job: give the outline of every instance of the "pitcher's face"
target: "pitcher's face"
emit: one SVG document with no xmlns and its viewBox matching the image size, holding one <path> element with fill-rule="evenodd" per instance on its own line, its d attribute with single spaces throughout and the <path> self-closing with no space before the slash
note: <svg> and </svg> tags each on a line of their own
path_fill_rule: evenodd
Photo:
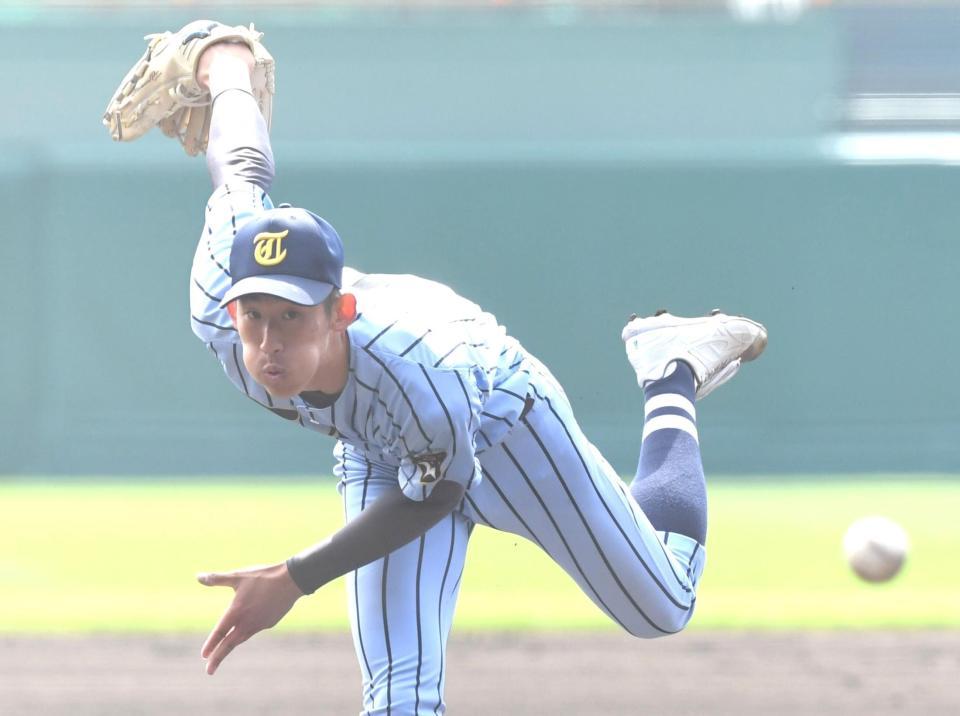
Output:
<svg viewBox="0 0 960 716">
<path fill-rule="evenodd" d="M 243 348 L 243 359 L 248 372 L 275 398 L 290 398 L 305 390 L 310 390 L 318 375 L 330 363 L 338 332 L 333 329 L 329 312 L 323 305 L 305 306 L 264 294 L 252 294 L 238 299 L 236 322 Z"/>
</svg>

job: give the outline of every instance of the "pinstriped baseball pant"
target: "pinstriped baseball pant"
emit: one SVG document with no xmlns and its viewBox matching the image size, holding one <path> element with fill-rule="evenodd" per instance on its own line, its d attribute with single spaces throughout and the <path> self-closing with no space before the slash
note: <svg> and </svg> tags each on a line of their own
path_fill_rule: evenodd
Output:
<svg viewBox="0 0 960 716">
<path fill-rule="evenodd" d="M 446 640 L 450 630 L 471 531 L 476 523 L 520 535 L 540 545 L 578 584 L 587 596 L 616 623 L 633 635 L 650 638 L 681 631 L 693 614 L 696 587 L 704 566 L 705 552 L 695 541 L 680 535 L 656 533 L 613 469 L 579 430 L 565 395 L 545 369 L 540 370 L 531 385 L 532 409 L 500 444 L 480 454 L 484 480 L 470 488 L 460 508 L 420 538 L 347 577 L 349 608 L 355 645 L 363 677 L 363 714 L 401 716 L 445 713 L 443 694 Z M 348 521 L 386 490 L 396 490 L 396 471 L 348 455 L 341 461 L 341 487 Z"/>
</svg>

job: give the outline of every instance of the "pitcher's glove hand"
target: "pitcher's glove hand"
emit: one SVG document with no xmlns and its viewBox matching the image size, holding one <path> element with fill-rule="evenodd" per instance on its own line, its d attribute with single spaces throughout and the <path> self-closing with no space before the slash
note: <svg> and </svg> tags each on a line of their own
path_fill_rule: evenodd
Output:
<svg viewBox="0 0 960 716">
<path fill-rule="evenodd" d="M 263 34 L 255 30 L 253 25 L 230 27 L 214 21 L 200 20 L 190 23 L 175 33 L 166 32 L 146 36 L 147 50 L 126 75 L 108 104 L 103 120 L 113 139 L 119 141 L 131 141 L 143 135 L 153 126 L 159 126 L 166 135 L 178 139 L 190 156 L 206 151 L 209 129 L 212 99 L 208 91 L 197 84 L 196 73 L 199 57 L 208 46 L 220 42 L 244 43 L 252 50 L 256 63 L 252 79 L 253 94 L 269 128 L 275 87 L 273 58 L 260 41 Z"/>
</svg>

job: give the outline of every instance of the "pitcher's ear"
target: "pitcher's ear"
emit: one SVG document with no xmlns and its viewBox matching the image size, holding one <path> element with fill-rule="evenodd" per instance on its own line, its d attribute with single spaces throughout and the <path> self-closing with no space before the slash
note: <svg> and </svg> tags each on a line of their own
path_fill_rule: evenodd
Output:
<svg viewBox="0 0 960 716">
<path fill-rule="evenodd" d="M 234 326 L 236 326 L 237 322 L 237 301 L 231 301 L 226 307 L 229 315 Z"/>
<path fill-rule="evenodd" d="M 338 303 L 338 316 L 345 321 L 351 322 L 355 319 L 357 314 L 356 309 L 356 298 L 353 294 L 345 293 L 340 296 Z"/>
</svg>

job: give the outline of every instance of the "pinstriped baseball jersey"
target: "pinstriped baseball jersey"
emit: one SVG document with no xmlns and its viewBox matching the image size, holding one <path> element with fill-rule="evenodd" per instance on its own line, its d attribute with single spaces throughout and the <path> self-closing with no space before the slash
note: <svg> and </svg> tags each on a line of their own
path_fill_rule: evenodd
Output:
<svg viewBox="0 0 960 716">
<path fill-rule="evenodd" d="M 210 199 L 191 277 L 191 318 L 194 331 L 216 355 L 233 383 L 251 399 L 294 423 L 338 439 L 336 471 L 347 519 L 352 520 L 380 496 L 399 488 L 411 499 L 424 500 L 438 480 L 453 480 L 467 486 L 461 505 L 421 537 L 346 576 L 351 625 L 364 680 L 364 715 L 444 714 L 445 653 L 470 535 L 477 524 L 522 536 L 541 547 L 615 623 L 636 636 L 653 637 L 680 631 L 693 614 L 696 588 L 706 560 L 702 546 L 689 537 L 656 531 L 614 471 L 578 427 L 566 395 L 547 368 L 527 352 L 488 313 L 441 284 L 412 276 L 363 274 L 345 268 L 343 290 L 356 294 L 359 316 L 348 328 L 348 382 L 338 397 L 306 394 L 290 399 L 276 400 L 245 371 L 238 334 L 219 302 L 231 283 L 229 260 L 234 234 L 246 221 L 273 204 L 259 187 L 241 182 L 220 187 Z M 656 398 L 650 405 L 654 421 L 662 410 L 686 406 L 674 397 Z M 651 422 L 650 432 L 670 426 Z"/>
<path fill-rule="evenodd" d="M 191 319 L 195 333 L 208 344 L 235 385 L 257 403 L 306 427 L 345 441 L 375 460 L 395 467 L 403 493 L 413 500 L 423 500 L 438 480 L 449 479 L 469 487 L 482 479 L 476 455 L 499 443 L 517 421 L 525 405 L 529 377 L 522 348 L 497 323 L 494 317 L 442 284 L 409 275 L 367 275 L 345 269 L 344 289 L 357 296 L 358 318 L 348 329 L 349 369 L 347 385 L 333 403 L 311 402 L 301 396 L 283 400 L 274 399 L 244 368 L 238 334 L 226 310 L 218 306 L 230 283 L 229 259 L 233 236 L 243 223 L 272 204 L 261 188 L 251 184 L 226 184 L 212 196 L 207 207 L 207 222 L 194 259 L 191 286 Z"/>
</svg>

